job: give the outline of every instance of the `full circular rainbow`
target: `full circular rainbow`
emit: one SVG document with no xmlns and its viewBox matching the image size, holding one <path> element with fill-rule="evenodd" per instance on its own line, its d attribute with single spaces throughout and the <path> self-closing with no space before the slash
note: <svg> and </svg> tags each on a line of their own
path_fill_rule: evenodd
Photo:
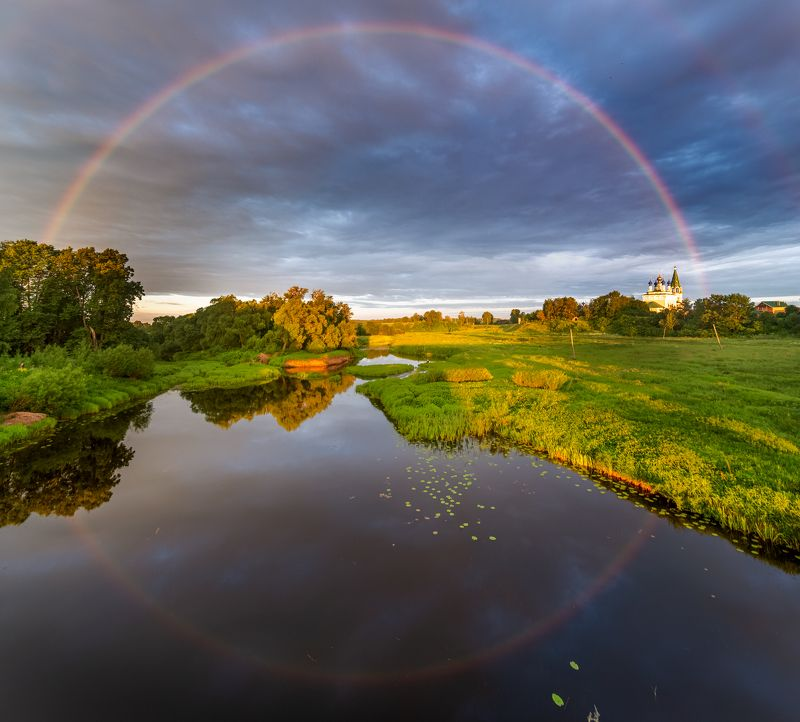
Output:
<svg viewBox="0 0 800 722">
<path fill-rule="evenodd" d="M 124 120 L 83 165 L 61 197 L 42 234 L 44 243 L 53 243 L 75 205 L 98 170 L 119 145 L 141 125 L 175 97 L 197 83 L 228 67 L 259 52 L 319 39 L 365 35 L 407 36 L 469 48 L 503 60 L 524 71 L 550 83 L 585 110 L 619 145 L 638 167 L 662 203 L 696 267 L 702 268 L 699 251 L 680 209 L 657 171 L 631 138 L 611 117 L 585 95 L 549 70 L 523 56 L 479 38 L 455 32 L 412 23 L 392 22 L 357 22 L 352 23 L 311 27 L 260 38 L 196 66 L 178 77 L 149 98 Z"/>
</svg>

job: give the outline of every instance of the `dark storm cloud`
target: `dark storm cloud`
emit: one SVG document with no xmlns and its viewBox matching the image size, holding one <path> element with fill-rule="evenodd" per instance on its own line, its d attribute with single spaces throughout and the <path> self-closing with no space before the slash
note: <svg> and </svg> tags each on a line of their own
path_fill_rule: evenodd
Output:
<svg viewBox="0 0 800 722">
<path fill-rule="evenodd" d="M 636 164 L 595 120 L 554 86 L 490 55 L 421 38 L 357 35 L 313 40 L 264 50 L 185 89 L 126 138 L 94 177 L 56 238 L 59 245 L 111 245 L 126 251 L 149 293 L 258 295 L 292 285 L 321 286 L 365 309 L 462 305 L 524 306 L 551 294 L 595 295 L 616 287 L 633 294 L 649 276 L 678 262 L 693 297 L 704 294 L 702 269 L 693 265 L 670 217 Z M 513 2 L 259 2 L 127 3 L 96 0 L 18 1 L 0 12 L 0 156 L 4 170 L 0 182 L 4 238 L 37 236 L 77 169 L 126 117 L 173 79 L 244 42 L 302 27 L 372 20 L 401 20 L 479 36 L 540 62 L 598 102 L 648 155 L 676 197 L 698 242 L 710 290 L 788 295 L 799 270 L 797 217 L 800 158 L 800 104 L 796 92 L 798 6 L 793 2 Z M 781 264 L 768 262 L 782 248 Z"/>
</svg>

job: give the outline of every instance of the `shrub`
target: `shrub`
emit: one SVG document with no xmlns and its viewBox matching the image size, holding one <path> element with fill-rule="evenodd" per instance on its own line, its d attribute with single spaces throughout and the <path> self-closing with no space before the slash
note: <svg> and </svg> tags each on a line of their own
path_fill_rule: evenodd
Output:
<svg viewBox="0 0 800 722">
<path fill-rule="evenodd" d="M 17 370 L 18 363 L 12 367 L 4 369 L 0 376 L 0 408 L 4 409 L 10 409 L 20 394 L 21 386 L 25 373 Z"/>
<path fill-rule="evenodd" d="M 459 368 L 447 369 L 445 372 L 445 380 L 454 383 L 483 381 L 490 380 L 493 378 L 490 372 L 485 367 L 475 367 L 473 368 Z"/>
<path fill-rule="evenodd" d="M 30 358 L 30 366 L 62 369 L 68 367 L 72 363 L 69 355 L 65 349 L 61 347 L 51 345 L 33 353 Z"/>
<path fill-rule="evenodd" d="M 561 388 L 569 381 L 569 377 L 563 372 L 556 370 L 541 370 L 539 371 L 518 371 L 513 374 L 512 380 L 516 385 L 526 387 L 553 390 L 557 390 Z"/>
<path fill-rule="evenodd" d="M 95 352 L 94 364 L 102 371 L 112 377 L 124 377 L 141 379 L 150 377 L 154 369 L 154 355 L 150 349 L 135 349 L 127 344 L 121 344 L 117 346 Z"/>
<path fill-rule="evenodd" d="M 87 389 L 87 380 L 83 370 L 73 367 L 64 368 L 37 368 L 19 373 L 19 382 L 14 398 L 9 400 L 9 407 L 13 410 L 25 410 L 46 413 L 52 415 L 60 415 L 79 406 L 86 399 Z"/>
</svg>

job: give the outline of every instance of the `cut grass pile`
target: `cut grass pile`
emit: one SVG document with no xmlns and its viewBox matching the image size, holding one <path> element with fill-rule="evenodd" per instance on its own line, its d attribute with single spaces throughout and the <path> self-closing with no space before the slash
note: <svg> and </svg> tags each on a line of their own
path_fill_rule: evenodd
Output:
<svg viewBox="0 0 800 722">
<path fill-rule="evenodd" d="M 401 433 L 411 440 L 454 441 L 466 436 L 494 437 L 523 448 L 535 449 L 553 458 L 613 478 L 646 483 L 681 509 L 707 516 L 726 527 L 800 549 L 800 413 L 800 387 L 795 373 L 800 364 L 800 341 L 768 338 L 723 341 L 722 349 L 707 339 L 657 339 L 580 335 L 576 340 L 576 359 L 572 359 L 569 337 L 554 335 L 525 336 L 511 332 L 473 329 L 458 333 L 425 334 L 424 345 L 418 344 L 420 334 L 392 337 L 392 352 L 413 345 L 419 357 L 447 359 L 430 364 L 428 372 L 403 379 L 378 379 L 358 388 L 383 409 Z M 461 369 L 486 368 L 493 378 L 479 384 L 431 383 Z"/>
</svg>

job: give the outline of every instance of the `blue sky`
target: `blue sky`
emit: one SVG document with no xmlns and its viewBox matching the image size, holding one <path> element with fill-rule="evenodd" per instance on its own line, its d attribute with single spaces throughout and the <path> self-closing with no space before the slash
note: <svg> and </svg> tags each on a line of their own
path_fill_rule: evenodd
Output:
<svg viewBox="0 0 800 722">
<path fill-rule="evenodd" d="M 488 2 L 423 0 L 121 2 L 108 0 L 9 0 L 0 9 L 0 221 L 3 239 L 42 238 L 61 198 L 89 157 L 147 100 L 188 72 L 248 42 L 323 25 L 357 26 L 367 22 L 411 23 L 480 39 L 537 64 L 590 99 L 630 137 L 666 184 L 685 218 L 699 252 L 693 257 L 646 175 L 600 122 L 554 83 L 511 64 L 502 55 L 413 35 L 338 33 L 253 53 L 176 94 L 128 135 L 95 173 L 52 240 L 56 246 L 111 246 L 126 252 L 147 292 L 141 314 L 182 313 L 226 292 L 254 298 L 295 284 L 322 289 L 350 303 L 360 318 L 436 309 L 453 312 L 534 308 L 551 295 L 587 298 L 615 289 L 632 294 L 643 292 L 648 279 L 677 265 L 688 297 L 737 291 L 760 298 L 798 298 L 800 271 L 800 4 L 792 0 L 613 0 Z"/>
</svg>

